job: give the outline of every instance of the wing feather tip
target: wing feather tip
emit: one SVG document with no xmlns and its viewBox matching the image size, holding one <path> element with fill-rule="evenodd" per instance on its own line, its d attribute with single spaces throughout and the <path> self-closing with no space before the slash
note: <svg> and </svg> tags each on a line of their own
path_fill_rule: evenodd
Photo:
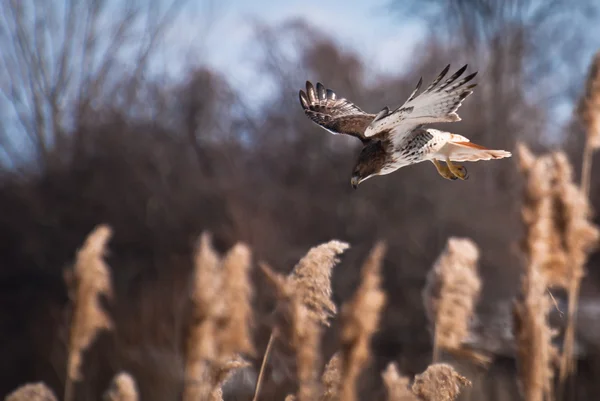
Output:
<svg viewBox="0 0 600 401">
<path fill-rule="evenodd" d="M 317 96 L 320 101 L 326 100 L 326 92 L 325 88 L 321 82 L 317 82 L 316 86 Z"/>
<path fill-rule="evenodd" d="M 302 90 L 299 91 L 299 96 L 300 102 L 302 106 L 305 110 L 309 108 L 309 105 L 306 93 Z"/>
</svg>

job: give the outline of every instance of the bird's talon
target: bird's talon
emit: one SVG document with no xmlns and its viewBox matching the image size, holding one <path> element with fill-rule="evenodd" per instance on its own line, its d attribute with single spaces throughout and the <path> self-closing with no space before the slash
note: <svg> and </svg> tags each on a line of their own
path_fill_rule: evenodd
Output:
<svg viewBox="0 0 600 401">
<path fill-rule="evenodd" d="M 459 178 L 462 180 L 467 180 L 469 177 L 468 171 L 467 171 L 466 167 L 465 167 L 461 165 L 455 165 L 456 170 L 455 174 L 457 178 Z"/>
<path fill-rule="evenodd" d="M 462 165 L 455 164 L 451 162 L 451 161 L 447 159 L 446 162 L 448 168 L 453 175 L 462 180 L 464 180 L 468 179 L 468 172 L 466 168 Z"/>
<path fill-rule="evenodd" d="M 449 168 L 448 165 L 445 165 L 434 159 L 432 161 L 436 168 L 439 174 L 444 178 L 448 180 L 456 180 L 458 177 L 455 176 Z"/>
</svg>

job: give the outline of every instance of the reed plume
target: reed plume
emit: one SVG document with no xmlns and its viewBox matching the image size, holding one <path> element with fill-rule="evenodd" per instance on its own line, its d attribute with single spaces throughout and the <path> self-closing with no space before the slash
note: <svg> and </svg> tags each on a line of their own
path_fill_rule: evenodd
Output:
<svg viewBox="0 0 600 401">
<path fill-rule="evenodd" d="M 125 372 L 122 372 L 114 377 L 109 388 L 105 393 L 103 397 L 103 401 L 138 401 L 139 397 L 137 387 L 135 381 L 131 375 Z"/>
<path fill-rule="evenodd" d="M 412 387 L 412 392 L 424 401 L 453 401 L 457 399 L 460 393 L 462 387 L 471 386 L 471 382 L 457 372 L 451 365 L 445 364 L 432 364 L 422 374 L 416 375 Z"/>
<path fill-rule="evenodd" d="M 413 393 L 410 387 L 410 379 L 399 374 L 397 366 L 395 363 L 389 363 L 382 375 L 384 384 L 386 388 L 388 401 L 419 401 L 418 397 Z"/>
<path fill-rule="evenodd" d="M 316 383 L 319 358 L 321 329 L 315 317 L 303 303 L 302 298 L 296 288 L 295 281 L 291 276 L 284 276 L 274 272 L 267 265 L 261 265 L 262 269 L 275 285 L 278 293 L 278 304 L 277 309 L 281 321 L 285 320 L 289 327 L 275 327 L 271 335 L 258 378 L 254 399 L 257 399 L 260 388 L 261 376 L 264 370 L 267 353 L 273 340 L 281 330 L 285 331 L 296 356 L 296 364 L 298 383 L 297 399 L 304 401 L 313 400 L 317 393 Z"/>
<path fill-rule="evenodd" d="M 467 356 L 479 362 L 488 362 L 487 358 L 475 352 L 464 348 L 463 343 L 469 333 L 469 324 L 478 299 L 481 287 L 481 282 L 477 270 L 477 264 L 479 257 L 479 251 L 475 243 L 467 238 L 452 237 L 448 239 L 446 247 L 428 274 L 426 286 L 423 291 L 423 298 L 427 316 L 434 328 L 433 362 L 438 362 L 440 349 Z"/>
<path fill-rule="evenodd" d="M 291 274 L 291 278 L 295 285 L 296 290 L 303 304 L 308 310 L 311 319 L 325 326 L 329 326 L 329 318 L 333 316 L 337 313 L 336 307 L 331 298 L 332 293 L 331 286 L 331 277 L 333 268 L 339 263 L 338 255 L 340 255 L 350 247 L 347 243 L 335 240 L 329 242 L 310 249 L 308 253 L 302 258 L 294 268 Z"/>
<path fill-rule="evenodd" d="M 334 316 L 337 308 L 331 299 L 331 276 L 333 267 L 339 262 L 338 255 L 342 254 L 350 246 L 346 243 L 333 240 L 327 243 L 314 247 L 301 259 L 288 276 L 283 276 L 274 272 L 266 265 L 261 266 L 262 270 L 275 286 L 277 290 L 278 298 L 276 310 L 277 322 L 273 329 L 264 355 L 256 385 L 253 400 L 257 401 L 262 382 L 265 368 L 274 340 L 283 333 L 281 337 L 289 339 L 296 355 L 297 374 L 299 383 L 297 398 L 301 401 L 313 400 L 317 395 L 318 379 L 317 373 L 320 360 L 320 341 L 322 326 L 328 326 L 330 317 Z"/>
<path fill-rule="evenodd" d="M 217 331 L 218 323 L 224 313 L 224 302 L 220 292 L 222 278 L 219 271 L 219 258 L 212 246 L 209 234 L 203 233 L 200 238 L 195 255 L 193 287 L 192 291 L 193 311 L 193 322 L 189 330 L 187 339 L 185 373 L 185 381 L 183 397 L 183 401 L 190 401 L 206 398 L 212 388 L 209 378 L 210 361 L 215 362 L 217 358 Z"/>
<path fill-rule="evenodd" d="M 43 383 L 37 383 L 27 384 L 20 387 L 5 397 L 5 401 L 57 401 L 56 397 L 50 388 Z"/>
<path fill-rule="evenodd" d="M 381 267 L 386 249 L 384 242 L 379 242 L 372 250 L 361 270 L 361 283 L 352 299 L 343 305 L 341 318 L 342 324 L 340 337 L 342 362 L 342 373 L 340 399 L 346 401 L 356 401 L 356 388 L 357 378 L 370 356 L 370 341 L 372 336 L 377 329 L 379 321 L 380 313 L 385 303 L 386 297 L 381 288 Z"/>
<path fill-rule="evenodd" d="M 552 399 L 552 384 L 554 373 L 553 367 L 557 352 L 552 343 L 553 333 L 548 322 L 548 316 L 551 305 L 551 301 L 546 292 L 547 288 L 546 276 L 540 272 L 536 264 L 529 264 L 522 279 L 522 293 L 513 305 L 513 326 L 517 349 L 518 380 L 520 389 L 526 401 L 547 401 Z"/>
<path fill-rule="evenodd" d="M 326 366 L 321 379 L 323 391 L 319 401 L 337 401 L 339 398 L 339 394 L 341 379 L 341 356 L 338 352 L 332 356 Z"/>
<path fill-rule="evenodd" d="M 239 370 L 251 366 L 249 362 L 238 356 L 237 356 L 229 360 L 221 360 L 211 371 L 212 376 L 210 380 L 211 388 L 207 401 L 223 401 L 223 395 L 222 386 Z"/>
<path fill-rule="evenodd" d="M 222 294 L 227 310 L 219 335 L 221 344 L 221 355 L 227 359 L 239 353 L 251 354 L 255 352 L 250 333 L 250 324 L 252 320 L 252 289 L 249 275 L 251 264 L 251 253 L 249 248 L 242 244 L 236 244 L 228 253 L 222 263 L 223 267 Z"/>
<path fill-rule="evenodd" d="M 221 398 L 221 386 L 232 371 L 245 366 L 239 359 L 239 353 L 252 353 L 254 349 L 250 338 L 251 300 L 252 293 L 250 284 L 249 271 L 251 264 L 251 254 L 247 246 L 240 244 L 235 245 L 222 260 L 213 248 L 209 234 L 203 233 L 200 237 L 196 251 L 194 265 L 194 277 L 192 289 L 193 320 L 189 328 L 186 349 L 185 382 L 183 399 L 187 401 L 200 399 L 217 400 Z"/>
<path fill-rule="evenodd" d="M 64 400 L 69 401 L 73 400 L 73 383 L 81 379 L 81 373 L 80 369 L 83 353 L 91 344 L 100 330 L 113 328 L 111 321 L 99 302 L 101 296 L 108 296 L 112 295 L 110 272 L 103 259 L 106 249 L 106 245 L 112 234 L 111 229 L 106 225 L 99 225 L 89 234 L 82 248 L 77 252 L 75 264 L 73 270 L 67 271 L 65 275 L 72 307 L 72 314 L 69 337 L 67 369 Z"/>
<path fill-rule="evenodd" d="M 568 261 L 570 267 L 568 279 L 568 303 L 567 326 L 565 331 L 559 376 L 561 386 L 560 393 L 568 375 L 574 372 L 575 367 L 574 358 L 575 330 L 579 293 L 581 281 L 585 273 L 585 264 L 592 251 L 596 249 L 600 235 L 599 228 L 591 223 L 591 211 L 588 198 L 574 182 L 572 168 L 564 154 L 560 153 L 556 155 L 557 176 L 556 180 L 557 194 L 560 201 L 564 215 L 565 226 L 564 230 L 565 244 Z"/>
<path fill-rule="evenodd" d="M 524 195 L 523 218 L 526 227 L 525 248 L 529 265 L 541 270 L 549 287 L 561 287 L 568 291 L 568 305 L 567 326 L 564 338 L 559 378 L 559 393 L 561 393 L 568 375 L 574 371 L 573 354 L 575 335 L 575 326 L 580 283 L 585 273 L 584 267 L 590 253 L 595 249 L 600 238 L 598 228 L 590 222 L 590 209 L 587 197 L 574 183 L 572 168 L 564 152 L 557 152 L 537 157 L 532 154 L 524 145 L 520 145 L 520 160 L 521 168 L 526 179 L 526 187 Z"/>
<path fill-rule="evenodd" d="M 569 283 L 569 266 L 567 262 L 567 253 L 564 247 L 564 230 L 565 222 L 561 204 L 556 196 L 555 177 L 555 156 L 551 154 L 544 155 L 537 157 L 523 144 L 518 144 L 519 162 L 521 171 L 525 179 L 525 186 L 523 195 L 522 219 L 525 226 L 525 235 L 523 246 L 529 264 L 535 264 L 543 272 L 549 285 L 567 288 Z"/>
<path fill-rule="evenodd" d="M 593 59 L 589 70 L 584 94 L 578 103 L 577 114 L 586 132 L 586 140 L 583 157 L 582 168 L 581 188 L 584 194 L 588 197 L 590 191 L 591 169 L 593 152 L 600 147 L 600 52 L 597 52 Z"/>
</svg>

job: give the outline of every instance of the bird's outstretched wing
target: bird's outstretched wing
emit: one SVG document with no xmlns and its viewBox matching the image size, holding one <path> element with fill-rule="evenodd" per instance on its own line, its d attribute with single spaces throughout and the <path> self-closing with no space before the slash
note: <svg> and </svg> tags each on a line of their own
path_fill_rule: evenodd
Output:
<svg viewBox="0 0 600 401">
<path fill-rule="evenodd" d="M 457 81 L 467 68 L 467 64 L 442 83 L 442 80 L 448 72 L 450 65 L 448 65 L 429 86 L 425 91 L 418 95 L 416 95 L 422 84 L 422 77 L 419 81 L 415 89 L 404 104 L 391 112 L 384 108 L 367 128 L 365 132 L 365 137 L 371 137 L 382 131 L 391 130 L 395 142 L 401 139 L 419 125 L 431 123 L 460 121 L 460 118 L 456 112 L 466 97 L 471 94 L 476 84 L 464 86 L 475 77 L 477 72 L 471 74 Z"/>
<path fill-rule="evenodd" d="M 333 134 L 345 134 L 357 137 L 363 142 L 367 140 L 364 134 L 365 130 L 374 119 L 376 115 L 366 113 L 354 104 L 344 98 L 338 98 L 336 94 L 331 89 L 327 89 L 319 82 L 316 86 L 316 90 L 312 83 L 308 81 L 306 83 L 306 92 L 300 89 L 299 94 L 300 101 L 305 113 L 312 121 Z"/>
</svg>

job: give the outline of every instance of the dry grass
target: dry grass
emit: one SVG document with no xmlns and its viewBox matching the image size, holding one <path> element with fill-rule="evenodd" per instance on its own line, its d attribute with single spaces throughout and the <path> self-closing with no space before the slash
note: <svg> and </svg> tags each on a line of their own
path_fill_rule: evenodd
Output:
<svg viewBox="0 0 600 401">
<path fill-rule="evenodd" d="M 552 344 L 553 333 L 548 322 L 548 314 L 552 304 L 548 294 L 545 277 L 534 264 L 529 265 L 523 278 L 522 293 L 515 303 L 513 310 L 513 321 L 517 350 L 517 360 L 519 373 L 518 380 L 521 391 L 525 400 L 530 401 L 548 401 L 552 399 L 552 382 L 554 375 L 554 363 L 557 355 L 557 351 Z"/>
<path fill-rule="evenodd" d="M 298 400 L 310 400 L 315 397 L 317 390 L 317 372 L 319 360 L 321 328 L 314 316 L 302 302 L 302 298 L 296 288 L 294 280 L 289 277 L 285 277 L 273 272 L 267 267 L 263 265 L 263 269 L 276 285 L 278 290 L 278 312 L 285 316 L 284 320 L 288 323 L 287 327 L 275 327 L 271 335 L 270 342 L 281 332 L 290 333 L 290 337 L 286 336 L 296 355 L 296 367 L 299 387 L 297 396 Z M 261 369 L 262 374 L 269 353 L 265 352 Z M 255 400 L 260 392 L 260 380 L 255 391 Z"/>
<path fill-rule="evenodd" d="M 51 389 L 47 387 L 44 383 L 36 383 L 34 384 L 27 384 L 20 387 L 5 397 L 5 401 L 58 401 Z"/>
<path fill-rule="evenodd" d="M 422 401 L 453 401 L 457 399 L 460 393 L 462 387 L 471 386 L 471 382 L 457 372 L 451 365 L 445 364 L 432 364 L 422 374 L 416 375 L 412 386 L 412 390 Z"/>
<path fill-rule="evenodd" d="M 220 361 L 211 371 L 212 376 L 209 381 L 212 387 L 208 399 L 210 401 L 222 401 L 223 397 L 222 386 L 239 370 L 252 366 L 249 362 L 239 357 L 234 357 L 233 359 Z"/>
<path fill-rule="evenodd" d="M 251 338 L 250 327 L 252 320 L 252 289 L 249 277 L 249 270 L 251 266 L 251 252 L 247 246 L 238 244 L 229 251 L 222 263 L 223 267 L 222 294 L 227 310 L 223 319 L 220 332 L 221 349 L 220 354 L 228 358 L 239 353 L 251 354 L 255 352 Z"/>
<path fill-rule="evenodd" d="M 328 327 L 330 317 L 334 316 L 337 312 L 336 306 L 331 299 L 332 292 L 331 287 L 331 276 L 333 267 L 339 263 L 338 256 L 349 248 L 348 244 L 337 240 L 333 240 L 329 242 L 310 249 L 308 253 L 302 258 L 294 268 L 290 277 L 293 281 L 295 286 L 295 290 L 300 298 L 303 305 L 307 308 L 311 319 Z"/>
<path fill-rule="evenodd" d="M 210 236 L 205 233 L 200 238 L 196 253 L 192 294 L 193 306 L 193 321 L 189 329 L 185 359 L 185 382 L 183 399 L 190 401 L 199 399 L 218 400 L 222 398 L 221 386 L 233 371 L 247 365 L 238 359 L 240 354 L 254 352 L 250 336 L 251 310 L 251 287 L 249 281 L 249 271 L 251 264 L 250 250 L 244 244 L 238 244 L 231 249 L 224 259 L 220 258 L 212 247 Z"/>
<path fill-rule="evenodd" d="M 560 287 L 566 289 L 569 297 L 568 304 L 567 326 L 564 338 L 559 377 L 561 394 L 567 377 L 574 371 L 573 353 L 575 338 L 575 325 L 580 284 L 585 272 L 585 264 L 591 252 L 596 248 L 600 234 L 597 227 L 591 221 L 589 201 L 583 192 L 574 184 L 572 167 L 563 152 L 555 152 L 537 157 L 532 154 L 524 145 L 520 145 L 520 165 L 526 180 L 525 200 L 523 208 L 523 217 L 526 227 L 525 249 L 528 259 L 529 269 L 539 269 L 549 287 Z"/>
<path fill-rule="evenodd" d="M 336 312 L 336 308 L 331 299 L 331 275 L 333 267 L 339 262 L 338 255 L 342 254 L 349 246 L 345 243 L 334 240 L 313 248 L 300 260 L 289 275 L 285 277 L 272 271 L 267 265 L 261 266 L 266 275 L 274 284 L 278 292 L 277 317 L 277 326 L 273 328 L 263 359 L 255 389 L 254 400 L 258 398 L 265 368 L 274 339 L 283 333 L 283 338 L 289 339 L 296 354 L 297 373 L 299 385 L 297 397 L 300 401 L 315 399 L 318 390 L 317 385 L 318 371 L 320 360 L 320 348 L 321 326 L 329 326 L 329 320 Z"/>
<path fill-rule="evenodd" d="M 353 298 L 344 305 L 342 311 L 342 325 L 340 337 L 341 345 L 342 373 L 340 399 L 346 401 L 356 401 L 356 382 L 370 355 L 370 341 L 378 326 L 380 314 L 386 299 L 385 295 L 381 288 L 381 267 L 386 249 L 384 243 L 378 243 L 373 249 L 363 265 L 361 272 L 362 281 Z"/>
<path fill-rule="evenodd" d="M 111 320 L 103 309 L 100 303 L 100 296 L 111 296 L 110 272 L 108 266 L 104 263 L 103 258 L 106 251 L 106 245 L 111 235 L 111 229 L 105 225 L 100 225 L 88 236 L 81 250 L 78 251 L 74 268 L 65 274 L 73 309 L 70 328 L 67 369 L 64 400 L 71 401 L 74 396 L 73 384 L 82 378 L 80 371 L 82 360 L 82 354 L 92 343 L 99 330 L 112 328 Z"/>
<path fill-rule="evenodd" d="M 341 368 L 341 357 L 339 352 L 332 356 L 326 366 L 321 379 L 323 391 L 319 401 L 336 401 L 339 397 L 339 393 L 342 375 Z"/>
<path fill-rule="evenodd" d="M 567 288 L 569 283 L 570 271 L 565 245 L 565 218 L 555 185 L 556 167 L 556 154 L 543 155 L 539 157 L 534 156 L 525 145 L 519 143 L 519 163 L 525 179 L 525 186 L 522 216 L 526 231 L 524 243 L 524 249 L 529 264 L 535 264 L 544 274 L 549 285 Z"/>
<path fill-rule="evenodd" d="M 477 269 L 479 251 L 475 243 L 470 239 L 453 237 L 448 239 L 446 247 L 435 263 L 427 278 L 427 282 L 423 292 L 423 298 L 427 315 L 434 328 L 433 363 L 437 362 L 439 358 L 439 350 L 443 349 L 456 354 L 466 355 L 480 362 L 489 362 L 484 356 L 464 348 L 463 344 L 469 333 L 469 326 L 479 295 L 481 287 L 481 282 Z"/>
<path fill-rule="evenodd" d="M 363 264 L 360 283 L 353 297 L 343 304 L 341 314 L 340 349 L 328 362 L 319 381 L 322 365 L 320 345 L 322 330 L 336 313 L 336 308 L 331 299 L 331 270 L 339 261 L 338 256 L 349 247 L 346 243 L 332 241 L 310 250 L 287 277 L 276 273 L 265 265 L 260 266 L 277 290 L 277 325 L 273 336 L 285 334 L 296 355 L 298 391 L 285 399 L 304 401 L 355 401 L 360 374 L 370 360 L 370 342 L 379 325 L 379 319 L 386 297 L 381 287 L 381 269 L 386 248 L 382 242 L 376 244 Z M 185 358 L 185 379 L 182 393 L 185 400 L 223 401 L 223 386 L 235 371 L 250 366 L 240 355 L 255 353 L 251 337 L 252 310 L 251 306 L 252 289 L 249 279 L 251 252 L 244 244 L 235 245 L 223 258 L 212 247 L 210 235 L 204 233 L 200 238 L 196 249 L 191 294 L 193 319 L 188 331 Z M 459 350 L 468 332 L 468 322 L 474 308 L 481 284 L 476 270 L 479 253 L 474 243 L 468 239 L 450 238 L 446 247 L 429 276 L 424 294 L 430 318 L 435 319 L 441 348 Z M 518 339 L 521 380 L 528 396 L 540 391 L 544 394 L 549 391 L 550 369 L 549 328 L 544 324 L 549 304 L 543 293 L 545 286 L 542 280 L 524 280 L 524 301 L 515 305 L 515 318 L 518 323 Z M 110 232 L 107 227 L 101 226 L 91 234 L 78 255 L 73 282 L 80 285 L 72 288 L 94 296 L 80 296 L 74 299 L 76 312 L 86 307 L 87 314 L 74 314 L 73 325 L 81 328 L 74 333 L 88 333 L 73 350 L 81 350 L 91 342 L 93 329 L 109 326 L 110 320 L 98 305 L 98 294 L 110 290 L 107 268 L 101 260 Z M 396 364 L 390 364 L 382 374 L 389 401 L 455 401 L 462 387 L 471 384 L 448 364 L 433 364 L 412 381 L 399 373 Z M 105 400 L 133 401 L 139 399 L 135 381 L 128 373 L 119 373 L 104 396 Z M 82 315 L 93 318 L 92 323 L 82 320 Z M 260 395 L 259 379 L 255 399 Z"/>
<path fill-rule="evenodd" d="M 105 401 L 138 401 L 139 397 L 137 387 L 135 381 L 132 376 L 125 372 L 122 372 L 115 376 L 109 388 L 105 393 L 103 399 Z"/>
<path fill-rule="evenodd" d="M 410 387 L 410 379 L 399 374 L 396 364 L 390 363 L 382 375 L 384 383 L 386 388 L 388 401 L 418 401 L 418 397 L 413 393 Z"/>
<path fill-rule="evenodd" d="M 470 381 L 461 375 L 449 364 L 432 364 L 421 374 L 416 375 L 412 384 L 408 378 L 400 375 L 398 371 L 397 366 L 391 362 L 382 374 L 383 380 L 386 387 L 388 397 L 388 401 L 453 401 L 457 399 L 463 387 L 472 385 Z"/>
<path fill-rule="evenodd" d="M 547 291 L 548 287 L 558 286 L 569 290 L 569 324 L 562 356 L 563 365 L 567 367 L 574 338 L 574 317 L 579 286 L 587 259 L 599 239 L 598 229 L 591 224 L 588 200 L 573 182 L 572 169 L 564 154 L 557 152 L 537 157 L 521 144 L 520 163 L 525 179 L 524 203 L 522 213 L 526 231 L 524 246 L 527 262 L 520 295 L 514 304 L 513 314 L 519 386 L 526 401 L 552 401 L 554 396 L 553 379 L 558 353 L 552 345 L 553 333 L 548 323 L 548 315 L 552 304 Z M 256 383 L 254 401 L 259 399 L 265 365 L 276 338 L 294 350 L 298 390 L 284 399 L 303 401 L 355 401 L 361 374 L 371 359 L 370 343 L 379 326 L 381 313 L 387 298 L 382 288 L 381 270 L 387 247 L 381 241 L 375 245 L 362 266 L 360 283 L 353 296 L 342 305 L 339 317 L 339 349 L 323 368 L 321 338 L 324 330 L 336 316 L 337 308 L 332 299 L 331 274 L 341 255 L 349 246 L 345 242 L 331 241 L 310 249 L 287 276 L 275 272 L 264 263 L 261 268 L 276 290 L 275 322 Z M 253 318 L 252 299 L 254 292 L 251 282 L 252 253 L 245 244 L 235 244 L 223 257 L 214 250 L 209 233 L 199 237 L 194 257 L 194 270 L 190 288 L 191 320 L 187 332 L 184 354 L 182 399 L 187 400 L 223 401 L 223 386 L 235 372 L 250 366 L 242 356 L 257 354 L 252 340 Z M 478 363 L 486 360 L 483 356 L 463 348 L 482 286 L 478 271 L 479 249 L 471 239 L 451 237 L 429 273 L 422 293 L 427 316 L 434 326 L 434 363 L 412 380 L 402 374 L 393 362 L 381 373 L 389 401 L 454 401 L 470 382 L 450 365 L 436 362 L 441 349 L 471 358 Z M 73 308 L 65 399 L 73 400 L 73 382 L 82 378 L 80 372 L 82 352 L 90 346 L 99 329 L 111 328 L 111 321 L 100 305 L 100 295 L 111 295 L 110 273 L 102 258 L 112 231 L 102 224 L 92 232 L 78 253 L 73 272 L 67 276 Z M 139 398 L 134 378 L 126 373 L 119 373 L 104 396 L 105 400 L 133 401 Z M 10 395 L 10 400 L 30 399 L 53 400 L 53 394 L 41 385 L 27 385 Z"/>
</svg>

